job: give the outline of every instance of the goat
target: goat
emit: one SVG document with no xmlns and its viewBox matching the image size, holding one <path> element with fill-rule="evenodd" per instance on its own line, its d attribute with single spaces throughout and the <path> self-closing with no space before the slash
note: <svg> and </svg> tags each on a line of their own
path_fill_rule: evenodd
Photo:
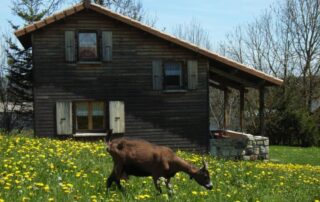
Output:
<svg viewBox="0 0 320 202">
<path fill-rule="evenodd" d="M 107 180 L 107 192 L 114 181 L 120 190 L 123 190 L 120 182 L 121 178 L 127 180 L 129 175 L 139 176 L 142 177 L 152 176 L 154 184 L 157 190 L 162 193 L 161 187 L 157 182 L 160 177 L 164 177 L 166 180 L 166 186 L 169 190 L 169 194 L 171 190 L 170 178 L 174 177 L 176 173 L 181 171 L 186 173 L 200 185 L 210 190 L 213 188 L 210 178 L 207 164 L 203 159 L 203 167 L 199 169 L 176 155 L 170 148 L 163 146 L 158 146 L 143 140 L 132 140 L 125 138 L 119 138 L 111 141 L 107 140 L 107 150 L 112 157 L 114 164 L 112 172 Z M 107 138 L 111 136 L 112 131 L 108 133 Z"/>
</svg>

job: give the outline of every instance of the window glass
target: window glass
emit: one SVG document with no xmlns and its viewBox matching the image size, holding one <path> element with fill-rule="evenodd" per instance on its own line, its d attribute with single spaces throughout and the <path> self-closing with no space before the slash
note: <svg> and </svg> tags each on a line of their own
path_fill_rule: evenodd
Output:
<svg viewBox="0 0 320 202">
<path fill-rule="evenodd" d="M 76 116 L 77 126 L 77 130 L 82 130 L 89 129 L 88 118 L 88 103 L 84 102 L 78 102 L 80 103 L 76 103 Z"/>
<path fill-rule="evenodd" d="M 81 131 L 95 130 L 94 131 L 100 130 L 104 130 L 105 126 L 105 106 L 104 102 L 93 102 L 89 101 L 91 102 L 77 102 L 75 106 L 76 106 L 76 130 Z"/>
<path fill-rule="evenodd" d="M 80 33 L 79 34 L 79 59 L 82 60 L 94 60 L 98 58 L 97 47 L 97 34 L 92 32 L 85 32 L 87 33 L 82 32 Z"/>
<path fill-rule="evenodd" d="M 165 83 L 165 87 L 168 88 L 178 88 L 182 87 L 182 74 L 181 63 L 175 62 L 168 62 L 170 63 L 165 63 L 164 67 Z"/>
<path fill-rule="evenodd" d="M 93 102 L 92 105 L 92 125 L 93 129 L 103 129 L 104 127 L 104 103 L 102 102 Z"/>
</svg>

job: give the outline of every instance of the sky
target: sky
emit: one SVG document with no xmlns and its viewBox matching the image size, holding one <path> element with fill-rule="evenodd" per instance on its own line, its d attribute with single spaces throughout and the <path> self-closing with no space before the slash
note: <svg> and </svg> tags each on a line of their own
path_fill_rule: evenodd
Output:
<svg viewBox="0 0 320 202">
<path fill-rule="evenodd" d="M 157 18 L 156 28 L 163 30 L 165 28 L 165 32 L 170 32 L 175 25 L 187 23 L 194 19 L 198 22 L 209 32 L 211 41 L 214 45 L 225 38 L 226 34 L 232 31 L 237 26 L 241 26 L 253 21 L 257 17 L 265 10 L 268 9 L 275 0 L 140 0 L 143 5 L 145 11 L 151 16 L 156 16 Z M 12 0 L 0 0 L 0 32 L 6 32 L 10 31 L 10 27 L 7 22 L 9 19 L 15 23 L 19 24 L 20 22 L 18 18 L 12 15 L 10 8 Z M 65 4 L 64 7 L 69 5 Z"/>
</svg>

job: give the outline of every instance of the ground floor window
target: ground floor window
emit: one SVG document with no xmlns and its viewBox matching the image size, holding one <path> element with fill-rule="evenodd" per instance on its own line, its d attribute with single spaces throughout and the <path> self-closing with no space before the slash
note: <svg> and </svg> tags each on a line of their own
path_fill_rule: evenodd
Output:
<svg viewBox="0 0 320 202">
<path fill-rule="evenodd" d="M 75 116 L 76 122 L 76 130 L 81 132 L 82 131 L 104 131 L 105 129 L 105 104 L 104 102 L 96 101 L 83 101 L 81 102 L 76 102 L 75 105 L 75 112 L 76 118 Z"/>
</svg>

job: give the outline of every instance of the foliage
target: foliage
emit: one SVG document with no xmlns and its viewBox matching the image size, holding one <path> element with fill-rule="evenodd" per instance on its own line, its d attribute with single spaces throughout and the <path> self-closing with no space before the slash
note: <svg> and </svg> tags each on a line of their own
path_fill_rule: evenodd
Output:
<svg viewBox="0 0 320 202">
<path fill-rule="evenodd" d="M 320 166 L 289 164 L 282 164 L 262 162 L 239 162 L 218 160 L 208 156 L 204 158 L 208 161 L 210 173 L 214 186 L 213 191 L 208 191 L 198 185 L 186 175 L 182 173 L 177 174 L 172 180 L 173 188 L 175 192 L 174 196 L 170 198 L 165 190 L 164 194 L 158 195 L 150 178 L 141 178 L 131 177 L 129 181 L 122 181 L 126 191 L 122 193 L 113 186 L 110 193 L 106 193 L 106 180 L 112 169 L 112 160 L 105 150 L 104 142 L 84 142 L 69 140 L 60 141 L 43 138 L 34 138 L 22 136 L 0 136 L 0 201 L 111 201 L 314 201 L 320 199 L 319 191 L 320 183 Z M 199 166 L 201 165 L 201 156 L 194 154 L 178 151 L 178 155 Z"/>
<path fill-rule="evenodd" d="M 266 124 L 266 134 L 270 139 L 271 144 L 294 145 L 308 146 L 317 145 L 320 138 L 319 132 L 315 120 L 310 116 L 308 112 L 300 110 L 287 110 L 283 111 L 278 111 L 274 114 L 270 115 L 272 116 Z"/>
<path fill-rule="evenodd" d="M 313 110 L 313 103 L 318 101 L 320 97 L 320 62 L 320 6 L 319 1 L 309 0 L 282 0 L 276 7 L 272 6 L 252 22 L 246 25 L 237 27 L 234 31 L 227 35 L 226 40 L 220 43 L 220 53 L 239 62 L 249 65 L 270 74 L 283 79 L 285 83 L 278 89 L 271 89 L 267 91 L 265 105 L 266 110 L 267 132 L 274 143 L 283 144 L 300 144 L 305 146 L 317 144 L 320 134 L 316 134 L 315 122 L 320 123 L 317 116 L 312 116 Z M 257 93 L 249 92 L 246 96 L 245 116 L 251 122 L 247 122 L 246 131 L 257 131 L 259 126 L 258 115 L 259 107 Z"/>
<path fill-rule="evenodd" d="M 33 95 L 32 91 L 33 87 L 33 71 L 32 50 L 31 48 L 25 49 L 18 44 L 16 40 L 13 40 L 9 35 L 3 36 L 6 40 L 5 52 L 7 59 L 6 72 L 5 76 L 8 80 L 6 87 L 1 86 L 2 96 L 1 102 L 5 108 L 5 112 L 2 120 L 4 129 L 9 133 L 15 126 L 18 119 L 20 122 L 30 118 L 31 113 L 26 113 L 31 107 L 33 100 Z M 13 14 L 21 19 L 23 23 L 22 26 L 32 23 L 39 20 L 55 11 L 63 1 L 61 0 L 17 0 L 12 2 L 12 9 Z M 9 21 L 13 31 L 15 31 L 19 26 Z"/>
</svg>

